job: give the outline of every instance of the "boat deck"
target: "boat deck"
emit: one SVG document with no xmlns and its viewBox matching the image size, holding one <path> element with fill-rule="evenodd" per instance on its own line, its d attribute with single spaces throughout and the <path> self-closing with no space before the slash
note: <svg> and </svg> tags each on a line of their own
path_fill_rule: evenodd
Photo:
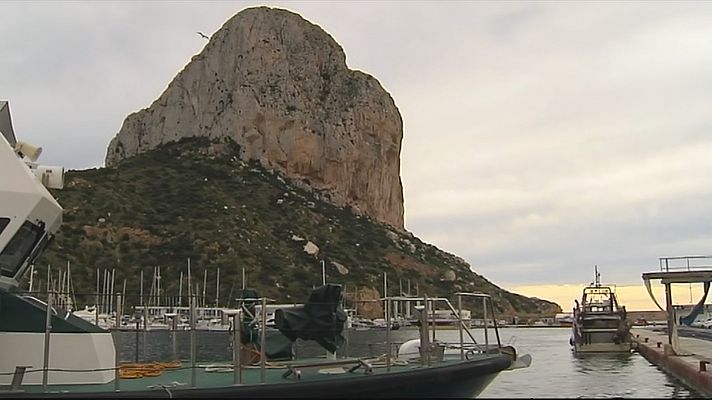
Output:
<svg viewBox="0 0 712 400">
<path fill-rule="evenodd" d="M 242 371 L 242 385 L 254 385 L 262 383 L 266 386 L 282 384 L 297 384 L 311 382 L 336 381 L 342 379 L 352 380 L 359 376 L 368 377 L 382 375 L 390 375 L 450 366 L 456 366 L 478 360 L 485 361 L 503 357 L 498 354 L 479 354 L 474 361 L 461 361 L 459 357 L 431 363 L 433 366 L 425 366 L 417 362 L 404 362 L 394 361 L 389 372 L 384 362 L 377 360 L 364 360 L 371 368 L 359 363 L 358 359 L 354 359 L 341 365 L 334 365 L 325 358 L 269 363 L 264 370 L 264 380 L 259 366 L 243 366 Z M 180 368 L 164 369 L 159 376 L 127 379 L 119 379 L 118 388 L 114 381 L 104 384 L 70 385 L 50 385 L 47 392 L 43 392 L 42 385 L 23 385 L 20 389 L 27 394 L 31 393 L 92 393 L 123 392 L 133 392 L 158 391 L 165 394 L 195 388 L 205 389 L 230 387 L 234 385 L 234 375 L 231 363 L 196 364 L 194 381 L 190 362 L 183 362 Z"/>
</svg>

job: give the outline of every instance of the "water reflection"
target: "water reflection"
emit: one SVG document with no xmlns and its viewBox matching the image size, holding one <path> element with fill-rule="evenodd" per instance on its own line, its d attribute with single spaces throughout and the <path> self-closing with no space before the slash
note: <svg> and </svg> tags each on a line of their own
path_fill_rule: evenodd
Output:
<svg viewBox="0 0 712 400">
<path fill-rule="evenodd" d="M 572 351 L 573 362 L 577 372 L 584 374 L 602 372 L 610 372 L 617 374 L 623 373 L 623 368 L 632 366 L 633 353 L 612 353 L 590 354 L 576 354 Z"/>
</svg>

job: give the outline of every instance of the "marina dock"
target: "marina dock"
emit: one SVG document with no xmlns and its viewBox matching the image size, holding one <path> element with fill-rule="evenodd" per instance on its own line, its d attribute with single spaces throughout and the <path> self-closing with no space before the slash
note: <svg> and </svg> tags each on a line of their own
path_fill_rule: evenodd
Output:
<svg viewBox="0 0 712 400">
<path fill-rule="evenodd" d="M 662 369 L 689 387 L 707 396 L 712 397 L 712 342 L 701 338 L 678 336 L 679 346 L 678 354 L 673 353 L 671 346 L 668 342 L 668 336 L 666 332 L 659 329 L 634 327 L 631 331 L 632 338 L 636 344 L 638 352 L 645 357 L 648 361 Z"/>
</svg>

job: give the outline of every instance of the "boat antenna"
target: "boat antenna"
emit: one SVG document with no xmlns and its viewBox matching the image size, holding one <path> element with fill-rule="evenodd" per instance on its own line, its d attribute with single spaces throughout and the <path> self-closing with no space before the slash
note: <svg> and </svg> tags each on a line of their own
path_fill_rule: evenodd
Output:
<svg viewBox="0 0 712 400">
<path fill-rule="evenodd" d="M 595 286 L 598 287 L 600 286 L 600 274 L 597 269 L 597 265 L 595 265 Z"/>
</svg>

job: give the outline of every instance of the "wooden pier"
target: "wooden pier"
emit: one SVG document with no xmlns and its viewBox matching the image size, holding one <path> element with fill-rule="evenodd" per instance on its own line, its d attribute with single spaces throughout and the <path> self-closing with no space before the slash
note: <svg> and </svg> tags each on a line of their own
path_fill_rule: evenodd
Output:
<svg viewBox="0 0 712 400">
<path fill-rule="evenodd" d="M 707 397 L 712 397 L 712 341 L 693 337 L 678 337 L 679 344 L 677 354 L 673 351 L 672 347 L 668 342 L 668 337 L 667 333 L 659 329 L 634 327 L 631 331 L 632 338 L 637 351 L 649 361 L 677 379 L 690 388 Z"/>
</svg>

